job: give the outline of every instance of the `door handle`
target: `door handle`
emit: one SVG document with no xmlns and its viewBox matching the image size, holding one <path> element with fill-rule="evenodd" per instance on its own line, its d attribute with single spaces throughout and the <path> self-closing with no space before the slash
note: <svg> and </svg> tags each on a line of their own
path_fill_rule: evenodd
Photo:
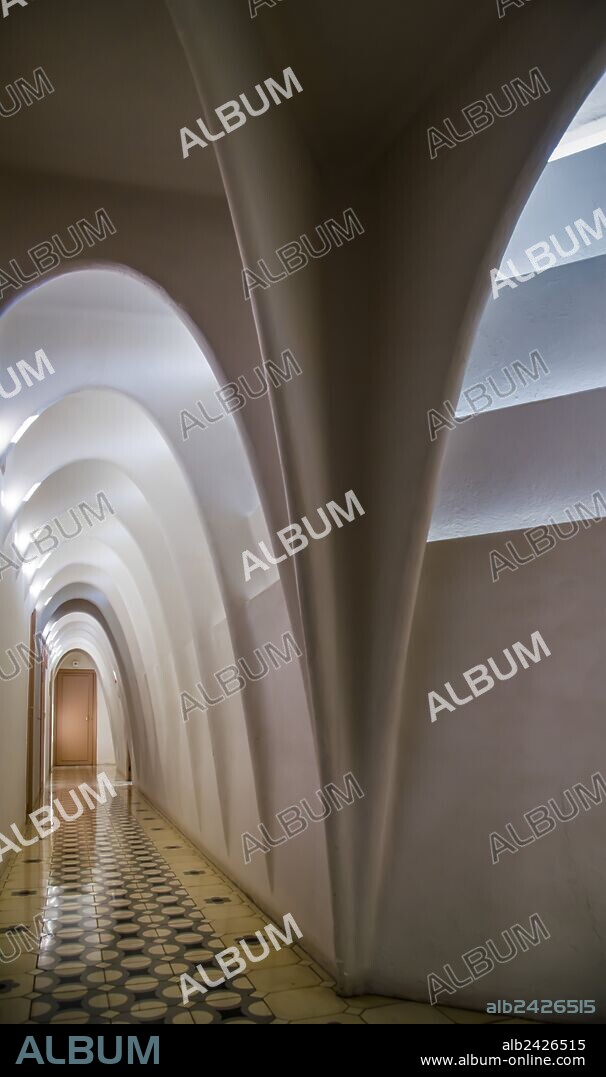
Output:
<svg viewBox="0 0 606 1077">
<path fill-rule="evenodd" d="M 89 720 L 89 717 L 87 714 L 85 719 L 88 723 Z"/>
</svg>

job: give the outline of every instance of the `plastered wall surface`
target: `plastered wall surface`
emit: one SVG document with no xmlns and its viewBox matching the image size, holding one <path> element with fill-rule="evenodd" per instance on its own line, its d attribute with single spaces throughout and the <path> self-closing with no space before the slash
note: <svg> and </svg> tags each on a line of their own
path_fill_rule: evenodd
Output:
<svg viewBox="0 0 606 1077">
<path fill-rule="evenodd" d="M 23 257 L 32 245 L 105 206 L 116 232 L 29 288 L 2 297 L 6 357 L 45 347 L 57 373 L 2 404 L 2 447 L 35 408 L 40 416 L 8 456 L 1 489 L 19 498 L 40 481 L 18 524 L 33 527 L 105 489 L 116 513 L 52 552 L 35 576 L 44 605 L 39 626 L 57 625 L 56 645 L 87 648 L 103 680 L 118 767 L 130 756 L 140 789 L 271 914 L 295 913 L 311 953 L 323 959 L 345 993 L 379 991 L 421 998 L 430 959 L 443 963 L 500 928 L 506 906 L 551 917 L 560 942 L 538 951 L 537 980 L 597 968 L 599 949 L 588 953 L 600 900 L 594 869 L 579 838 L 572 882 L 549 890 L 550 849 L 560 849 L 566 875 L 564 827 L 508 861 L 476 868 L 484 831 L 524 807 L 538 783 L 554 796 L 571 780 L 586 780 L 598 743 L 598 716 L 586 698 L 587 740 L 573 743 L 581 773 L 569 779 L 565 724 L 584 711 L 571 699 L 571 678 L 598 677 L 580 642 L 594 621 L 581 619 L 582 603 L 599 601 L 573 542 L 496 585 L 470 567 L 482 537 L 425 545 L 435 506 L 456 507 L 457 535 L 511 527 L 510 511 L 527 507 L 503 463 L 502 441 L 520 442 L 525 408 L 502 408 L 499 439 L 483 442 L 483 483 L 494 491 L 494 510 L 476 502 L 460 470 L 437 498 L 447 443 L 428 439 L 427 410 L 458 394 L 490 289 L 490 280 L 551 151 L 605 66 L 603 4 L 535 0 L 524 12 L 524 34 L 474 0 L 462 23 L 453 8 L 437 2 L 410 11 L 410 34 L 392 34 L 401 5 L 389 2 L 368 51 L 368 11 L 339 7 L 329 18 L 348 45 L 338 51 L 317 30 L 324 5 L 284 3 L 264 23 L 233 3 L 174 0 L 147 6 L 149 28 L 137 44 L 142 57 L 157 56 L 153 82 L 176 89 L 142 110 L 128 93 L 120 124 L 108 96 L 107 113 L 120 131 L 117 149 L 89 153 L 84 123 L 82 154 L 71 136 L 71 103 L 105 87 L 106 67 L 94 61 L 105 26 L 102 4 L 91 4 L 87 30 L 74 2 L 63 3 L 68 29 L 53 58 L 52 120 L 57 146 L 41 141 L 33 107 L 26 153 L 9 136 L 4 154 L 0 266 Z M 543 616 L 566 661 L 554 658 L 432 725 L 425 711 L 427 691 L 511 642 Z M 551 93 L 435 161 L 427 153 L 427 127 L 536 64 L 547 73 Z M 304 92 L 187 161 L 180 156 L 179 127 L 290 64 Z M 242 861 L 241 834 L 350 770 L 366 792 L 364 800 L 248 866 Z M 250 582 L 241 575 L 241 551 L 350 489 L 359 497 L 366 515 Z M 298 640 L 302 658 L 227 700 L 218 711 L 182 721 L 179 694 L 289 629 Z M 305 373 L 206 431 L 181 438 L 180 410 L 290 347 Z M 241 270 L 352 206 L 365 234 L 272 287 L 243 298 Z M 2 684 L 2 703 L 17 746 L 2 788 L 2 824 L 24 814 L 25 680 Z M 7 648 L 26 631 L 32 581 L 5 579 L 0 587 L 0 621 Z M 31 4 L 28 27 L 8 19 L 16 65 L 52 31 L 48 6 Z M 114 86 L 130 85 L 129 27 L 141 16 L 141 3 L 127 0 L 122 41 L 113 58 Z M 559 495 L 546 453 L 533 472 L 539 521 Z M 586 433 L 574 476 L 593 476 L 601 439 Z M 461 466 L 481 448 L 465 431 L 489 429 L 479 417 L 458 432 Z M 522 960 L 498 970 L 502 992 L 525 986 Z M 596 335 L 578 361 L 593 389 L 598 381 Z M 566 938 L 567 916 L 575 916 L 584 960 L 578 965 Z M 571 402 L 541 400 L 546 429 Z M 526 286 L 516 310 L 549 289 L 540 277 Z M 570 824 L 595 835 L 599 809 Z M 510 331 L 515 358 L 537 343 Z M 571 267 L 578 282 L 600 259 L 594 257 Z M 3 514 L 2 540 L 13 538 L 15 514 Z M 153 93 L 145 62 L 132 83 Z M 368 95 L 362 135 L 357 77 Z M 598 527 L 577 538 L 588 549 L 598 542 Z M 111 697 L 112 669 L 118 672 L 120 696 Z M 475 989 L 459 1001 L 482 1003 Z"/>
</svg>

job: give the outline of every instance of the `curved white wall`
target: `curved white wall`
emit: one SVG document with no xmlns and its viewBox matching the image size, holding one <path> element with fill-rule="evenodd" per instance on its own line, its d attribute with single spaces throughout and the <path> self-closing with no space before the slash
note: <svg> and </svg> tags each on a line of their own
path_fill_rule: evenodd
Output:
<svg viewBox="0 0 606 1077">
<path fill-rule="evenodd" d="M 184 442 L 181 436 L 180 410 L 210 401 L 220 384 L 188 327 L 157 290 L 121 270 L 91 270 L 69 273 L 31 291 L 4 315 L 2 326 L 6 357 L 32 359 L 41 347 L 56 371 L 4 403 L 2 435 L 7 446 L 3 522 L 7 545 L 15 540 L 28 561 L 18 580 L 28 610 L 37 605 L 40 628 L 50 624 L 51 672 L 68 647 L 88 648 L 99 672 L 101 699 L 114 699 L 113 670 L 120 661 L 129 696 L 108 705 L 118 764 L 124 769 L 126 743 L 131 746 L 133 769 L 141 788 L 248 891 L 272 911 L 291 910 L 306 926 L 311 946 L 330 960 L 332 931 L 323 827 L 310 828 L 293 852 L 289 846 L 244 865 L 240 835 L 321 786 L 298 659 L 204 714 L 197 711 L 187 725 L 182 721 L 181 692 L 195 693 L 199 681 L 212 693 L 213 674 L 243 656 L 254 665 L 253 649 L 269 642 L 279 644 L 290 623 L 277 570 L 245 581 L 241 553 L 260 539 L 271 542 L 244 443 L 231 416 Z M 98 595 L 99 621 L 72 608 L 78 596 Z M 7 444 L 25 419 L 37 415 L 15 446 Z M 48 523 L 55 538 L 42 539 L 39 530 Z M 81 510 L 83 504 L 104 517 L 101 521 Z M 40 546 L 23 541 L 35 531 Z"/>
<path fill-rule="evenodd" d="M 178 415 L 215 383 L 181 333 L 182 348 L 148 302 L 119 280 L 107 319 L 82 288 L 70 303 L 65 275 L 12 304 L 9 360 L 45 345 L 58 373 L 0 411 L 1 445 L 35 407 L 62 427 L 59 449 L 40 446 L 35 423 L 12 456 L 6 478 L 16 490 L 41 477 L 32 512 L 72 466 L 85 487 L 101 467 L 120 501 L 121 518 L 92 532 L 71 562 L 57 549 L 35 576 L 51 600 L 42 618 L 75 617 L 79 627 L 64 639 L 84 645 L 80 620 L 91 617 L 95 644 L 116 659 L 140 783 L 272 913 L 292 910 L 303 927 L 305 945 L 327 959 L 345 993 L 385 988 L 406 994 L 428 971 L 421 943 L 434 939 L 433 904 L 418 884 L 411 922 L 402 922 L 411 873 L 435 881 L 432 841 L 420 846 L 413 828 L 434 810 L 435 786 L 423 780 L 431 766 L 407 735 L 419 686 L 407 661 L 442 448 L 429 443 L 426 412 L 458 392 L 490 280 L 551 151 L 603 69 L 604 4 L 589 0 L 579 20 L 577 0 L 539 0 L 500 20 L 486 0 L 470 0 L 464 27 L 452 3 L 410 6 L 410 33 L 401 34 L 402 4 L 390 1 L 370 40 L 366 6 L 348 4 L 343 26 L 333 4 L 284 4 L 252 20 L 245 4 L 144 0 L 153 34 L 120 38 L 116 69 L 119 137 L 96 142 L 98 111 L 79 139 L 73 101 L 107 102 L 98 30 L 116 31 L 102 0 L 89 0 L 53 40 L 54 8 L 30 4 L 22 40 L 16 12 L 2 29 L 18 60 L 35 40 L 52 53 L 57 89 L 50 100 L 25 111 L 27 152 L 19 156 L 16 125 L 7 128 L 9 169 L 2 180 L 4 266 L 44 238 L 106 205 L 117 230 L 93 252 L 101 261 L 125 265 L 155 281 L 188 312 L 212 373 L 221 384 L 292 348 L 305 375 L 250 406 L 231 420 L 181 442 Z M 178 676 L 196 676 L 224 655 L 245 655 L 290 625 L 305 652 L 305 661 L 247 689 L 245 698 L 176 732 L 167 717 Z M 247 829 L 351 768 L 365 790 L 365 800 L 245 868 L 237 863 L 238 830 L 247 816 Z M 366 516 L 281 565 L 266 587 L 238 578 L 240 549 L 354 487 Z M 178 127 L 292 63 L 305 91 L 184 162 L 179 153 Z M 457 124 L 461 108 L 536 65 L 546 73 L 552 92 L 432 161 L 427 152 L 427 129 L 448 115 Z M 352 206 L 366 233 L 244 302 L 240 270 Z M 490 905 L 492 896 L 469 885 L 473 871 L 448 876 L 458 925 L 469 930 Z M 601 257 L 554 268 L 510 294 L 524 303 L 536 284 L 546 300 L 558 273 L 600 266 Z M 467 770 L 441 772 L 448 811 L 466 795 Z M 599 329 L 578 361 L 591 388 L 599 384 Z M 121 417 L 113 445 L 102 445 L 94 404 L 107 422 L 110 399 Z M 557 341 L 560 396 L 567 391 L 567 325 Z M 432 625 L 434 633 L 459 640 L 464 592 L 458 591 L 453 626 Z M 170 487 L 170 518 L 158 512 L 157 484 Z M 27 591 L 6 580 L 8 614 Z M 71 59 L 77 52 L 86 81 L 79 96 Z M 141 57 L 153 55 L 151 82 L 139 77 Z M 127 503 L 131 497 L 147 521 L 142 534 Z M 125 421 L 136 430 L 126 459 Z M 128 0 L 129 27 L 143 2 Z M 562 741 L 549 741 L 554 761 L 563 754 Z M 133 333 L 131 311 L 147 322 Z M 64 453 L 72 422 L 77 435 Z"/>
<path fill-rule="evenodd" d="M 395 953 L 397 966 L 410 968 L 408 992 L 417 998 L 426 995 L 426 977 L 450 962 L 460 969 L 460 956 L 538 911 L 552 937 L 533 954 L 496 967 L 488 979 L 462 987 L 454 1000 L 442 993 L 439 1001 L 481 1008 L 492 998 L 590 991 L 603 1016 L 601 984 L 604 874 L 595 858 L 604 808 L 591 806 L 534 841 L 524 814 L 552 799 L 566 812 L 564 792 L 579 782 L 592 789 L 591 776 L 602 770 L 604 687 L 600 575 L 604 538 L 599 523 L 587 523 L 589 516 L 606 516 L 604 329 L 604 239 L 565 263 L 486 300 L 463 379 L 461 394 L 481 384 L 492 398 L 490 408 L 477 390 L 473 394 L 483 413 L 438 436 L 443 456 L 423 565 L 407 669 L 405 752 L 398 762 L 398 814 L 404 825 L 389 847 L 396 885 L 384 894 L 380 912 L 386 919 L 396 914 L 394 894 L 409 890 L 398 910 L 412 928 Z M 602 200 L 605 146 L 547 164 L 520 216 L 502 260 L 513 257 L 520 271 L 528 270 L 520 251 L 583 217 L 593 225 L 592 209 Z M 447 681 L 461 694 L 462 674 L 492 657 L 504 669 L 503 649 L 519 641 L 527 645 L 538 630 L 552 654 L 534 665 L 431 722 L 428 693 L 447 695 Z M 520 361 L 529 369 L 531 351 L 538 350 L 549 368 L 503 399 L 494 390 L 508 386 L 502 369 Z M 571 534 L 571 520 L 586 520 L 572 537 L 542 544 L 534 560 L 523 530 L 561 522 L 563 536 Z M 505 834 L 509 823 L 529 846 L 491 861 L 490 833 Z M 528 562 L 493 579 L 491 550 L 511 558 L 512 548 Z M 422 876 L 410 882 L 409 857 L 424 864 Z M 458 418 L 474 412 L 462 394 L 457 407 Z M 420 930 L 427 918 L 433 926 L 429 936 Z M 422 815 L 411 810 L 423 800 Z"/>
</svg>

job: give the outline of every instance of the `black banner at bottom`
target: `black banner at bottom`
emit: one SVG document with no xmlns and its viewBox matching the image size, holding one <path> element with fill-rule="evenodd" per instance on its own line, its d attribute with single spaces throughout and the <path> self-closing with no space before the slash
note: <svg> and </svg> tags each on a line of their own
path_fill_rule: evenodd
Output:
<svg viewBox="0 0 606 1077">
<path fill-rule="evenodd" d="M 434 1024 L 381 1026 L 383 1037 L 387 1028 L 398 1054 L 398 1061 L 414 1072 L 476 1068 L 506 1071 L 518 1067 L 549 1067 L 579 1069 L 598 1064 L 604 1026 L 596 1024 L 541 1025 L 512 1021 L 495 1024 Z M 200 1036 L 205 1035 L 204 1046 L 209 1047 L 207 1036 L 214 1025 L 177 1025 L 115 1026 L 105 1025 L 39 1026 L 32 1025 L 2 1026 L 3 1062 L 25 1067 L 45 1065 L 93 1065 L 173 1066 L 187 1062 L 202 1043 Z M 349 1034 L 337 1034 L 339 1051 L 347 1051 L 348 1044 L 359 1050 L 358 1033 L 349 1026 Z M 250 1044 L 230 1040 L 230 1051 L 250 1050 Z M 342 1023 L 336 1014 L 334 1021 L 325 1019 L 319 1025 L 322 1029 Z M 268 1030 L 275 1036 L 276 1026 L 251 1026 Z M 295 1026 L 282 1024 L 281 1029 L 289 1028 L 291 1035 Z M 308 1035 L 310 1026 L 306 1023 L 304 1034 Z M 223 1024 L 238 1024 L 227 1020 Z M 376 1026 L 366 1026 L 367 1032 Z"/>
</svg>

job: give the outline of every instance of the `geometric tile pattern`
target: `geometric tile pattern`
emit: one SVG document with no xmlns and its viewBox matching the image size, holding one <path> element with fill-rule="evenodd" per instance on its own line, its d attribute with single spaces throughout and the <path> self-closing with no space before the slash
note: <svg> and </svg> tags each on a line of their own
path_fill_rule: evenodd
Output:
<svg viewBox="0 0 606 1077">
<path fill-rule="evenodd" d="M 335 993 L 333 980 L 296 945 L 273 952 L 243 974 L 183 1004 L 178 977 L 185 971 L 194 976 L 197 963 L 208 969 L 211 980 L 222 975 L 213 956 L 244 937 L 253 950 L 250 936 L 269 922 L 267 917 L 130 785 L 115 778 L 117 796 L 61 826 L 47 838 L 17 855 L 0 892 L 0 952 L 10 957 L 7 931 L 40 916 L 41 934 L 37 949 L 0 964 L 0 1023 L 136 1024 L 435 1023 L 490 1021 L 490 1015 L 372 996 L 343 999 Z M 95 770 L 58 767 L 44 804 L 59 796 L 67 811 L 75 810 L 68 791 L 84 781 L 95 787 Z M 30 825 L 23 836 L 36 836 Z"/>
</svg>

